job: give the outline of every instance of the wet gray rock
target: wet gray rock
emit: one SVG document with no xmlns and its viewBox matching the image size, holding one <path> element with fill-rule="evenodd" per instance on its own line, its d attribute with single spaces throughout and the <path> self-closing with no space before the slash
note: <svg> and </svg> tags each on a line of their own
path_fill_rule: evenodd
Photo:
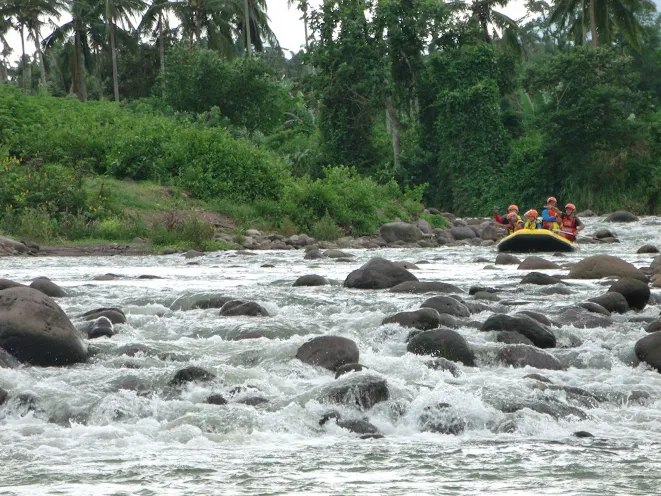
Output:
<svg viewBox="0 0 661 496">
<path fill-rule="evenodd" d="M 519 259 L 513 255 L 506 253 L 499 253 L 496 258 L 495 265 L 518 265 L 522 263 L 520 259 Z"/>
<path fill-rule="evenodd" d="M 425 234 L 431 234 L 433 229 L 430 223 L 424 219 L 418 219 L 415 225 Z"/>
<path fill-rule="evenodd" d="M 473 299 L 479 300 L 483 300 L 487 301 L 496 302 L 500 301 L 500 297 L 497 294 L 489 292 L 478 292 L 473 295 Z"/>
<path fill-rule="evenodd" d="M 552 285 L 554 286 L 545 286 L 541 288 L 537 291 L 537 294 L 546 295 L 569 295 L 573 293 L 573 291 L 565 286 L 558 286 Z"/>
<path fill-rule="evenodd" d="M 303 286 L 321 286 L 328 285 L 329 281 L 325 278 L 319 275 L 312 274 L 310 275 L 305 275 L 298 278 L 293 284 L 294 287 Z"/>
<path fill-rule="evenodd" d="M 0 389 L 0 406 L 2 406 L 7 400 L 8 396 L 8 392 L 1 388 Z"/>
<path fill-rule="evenodd" d="M 404 327 L 412 327 L 423 330 L 435 329 L 441 326 L 441 322 L 440 315 L 437 310 L 430 308 L 423 308 L 415 311 L 401 312 L 386 318 L 382 322 L 382 324 L 396 323 Z"/>
<path fill-rule="evenodd" d="M 80 316 L 86 321 L 92 321 L 97 319 L 101 317 L 106 317 L 111 323 L 116 324 L 122 324 L 127 323 L 127 319 L 125 314 L 121 308 L 115 307 L 102 307 L 100 308 L 94 309 L 84 313 Z"/>
<path fill-rule="evenodd" d="M 449 244 L 454 243 L 455 239 L 449 230 L 438 228 L 434 229 L 433 228 L 433 232 L 436 237 L 437 244 L 441 246 Z"/>
<path fill-rule="evenodd" d="M 243 404 L 250 406 L 258 406 L 263 404 L 268 403 L 268 399 L 264 398 L 260 396 L 249 396 L 251 397 L 244 398 L 237 400 L 236 399 L 236 403 Z"/>
<path fill-rule="evenodd" d="M 590 312 L 601 314 L 606 316 L 610 316 L 611 312 L 599 304 L 591 301 L 580 303 L 579 302 L 578 306 L 587 310 Z"/>
<path fill-rule="evenodd" d="M 439 357 L 426 361 L 425 364 L 428 368 L 435 370 L 439 370 L 446 371 L 450 372 L 454 377 L 459 377 L 461 374 L 457 365 L 453 362 L 445 358 Z"/>
<path fill-rule="evenodd" d="M 220 309 L 227 303 L 231 301 L 235 301 L 235 298 L 226 296 L 211 296 L 209 297 L 204 297 L 195 302 L 191 305 L 191 309 Z"/>
<path fill-rule="evenodd" d="M 574 437 L 581 438 L 591 438 L 595 436 L 589 432 L 585 431 L 577 431 L 572 434 Z"/>
<path fill-rule="evenodd" d="M 591 297 L 588 301 L 598 304 L 609 311 L 623 314 L 629 311 L 629 305 L 625 297 L 619 293 L 613 292 L 608 292 L 592 299 Z"/>
<path fill-rule="evenodd" d="M 636 279 L 625 277 L 626 278 L 621 278 L 610 287 L 608 291 L 623 295 L 627 302 L 629 307 L 634 310 L 643 310 L 648 303 L 649 302 L 651 293 L 647 283 Z"/>
<path fill-rule="evenodd" d="M 407 351 L 414 354 L 421 355 L 430 355 L 434 357 L 441 357 L 453 361 L 462 363 L 467 366 L 474 366 L 475 362 L 475 356 L 473 351 L 470 347 L 465 338 L 455 331 L 442 329 L 422 332 L 411 338 L 407 346 Z"/>
<path fill-rule="evenodd" d="M 270 315 L 266 309 L 257 303 L 251 301 L 247 302 L 240 300 L 233 300 L 224 304 L 220 311 L 220 316 L 243 316 L 262 317 L 266 317 Z"/>
<path fill-rule="evenodd" d="M 335 375 L 335 379 L 337 379 L 341 376 L 353 372 L 359 372 L 363 370 L 367 370 L 369 368 L 357 363 L 351 363 L 349 364 L 344 364 L 338 368 Z"/>
<path fill-rule="evenodd" d="M 436 310 L 441 314 L 448 314 L 457 317 L 464 318 L 470 316 L 470 310 L 463 304 L 455 299 L 448 296 L 436 296 L 426 300 L 421 306 L 424 308 L 432 308 Z"/>
<path fill-rule="evenodd" d="M 209 396 L 208 396 L 206 400 L 206 403 L 214 405 L 218 405 L 220 406 L 225 405 L 229 402 L 220 394 L 213 394 Z"/>
<path fill-rule="evenodd" d="M 204 256 L 204 253 L 196 250 L 189 250 L 184 254 L 184 258 L 188 259 L 200 257 Z"/>
<path fill-rule="evenodd" d="M 416 243 L 423 238 L 423 233 L 417 226 L 401 222 L 394 222 L 392 223 L 385 224 L 380 227 L 380 236 L 388 243 L 393 243 L 399 241 Z"/>
<path fill-rule="evenodd" d="M 536 373 L 532 373 L 534 374 L 529 374 L 524 376 L 524 379 L 532 379 L 543 383 L 552 384 L 552 381 L 546 377 Z"/>
<path fill-rule="evenodd" d="M 361 410 L 369 410 L 375 405 L 379 403 L 390 399 L 390 393 L 387 382 L 384 378 L 369 373 L 361 374 L 348 374 L 338 379 L 323 392 L 320 399 L 323 402 L 331 402 L 350 406 L 354 406 Z"/>
<path fill-rule="evenodd" d="M 657 332 L 653 332 L 637 341 L 634 348 L 635 355 L 640 361 L 646 363 L 657 370 L 659 372 L 661 372 L 661 333 Z"/>
<path fill-rule="evenodd" d="M 36 289 L 24 287 L 15 287 L 0 291 L 0 346 L 20 361 L 42 366 L 58 366 L 87 361 L 88 355 L 87 345 L 78 331 L 55 301 Z"/>
<path fill-rule="evenodd" d="M 353 258 L 354 256 L 355 255 L 336 249 L 329 249 L 325 251 L 324 250 L 323 254 L 325 257 L 333 259 L 342 258 Z"/>
<path fill-rule="evenodd" d="M 332 411 L 323 415 L 319 422 L 320 426 L 326 425 L 330 420 L 335 420 L 338 426 L 354 433 L 363 435 L 363 438 L 372 437 L 383 437 L 378 428 L 366 420 L 364 419 L 343 419 L 338 411 Z"/>
<path fill-rule="evenodd" d="M 637 216 L 632 213 L 625 211 L 617 211 L 607 216 L 604 220 L 606 222 L 611 222 L 624 223 L 635 222 L 639 220 Z"/>
<path fill-rule="evenodd" d="M 655 246 L 653 245 L 647 244 L 642 246 L 638 249 L 636 253 L 639 254 L 655 254 L 659 253 L 659 249 Z"/>
<path fill-rule="evenodd" d="M 522 344 L 514 344 L 503 347 L 498 354 L 498 359 L 505 364 L 518 368 L 529 366 L 534 368 L 554 370 L 562 370 L 562 366 L 559 360 L 553 356 L 533 346 Z"/>
<path fill-rule="evenodd" d="M 442 434 L 447 434 L 456 435 L 460 434 L 465 430 L 466 422 L 459 414 L 456 410 L 446 403 L 439 403 L 435 405 L 425 407 L 418 420 L 418 427 L 421 432 L 432 432 Z"/>
<path fill-rule="evenodd" d="M 608 229 L 602 228 L 596 231 L 593 237 L 599 240 L 600 240 L 608 238 L 612 238 L 614 239 L 618 237 Z"/>
<path fill-rule="evenodd" d="M 111 337 L 115 334 L 113 325 L 109 319 L 105 317 L 100 317 L 94 321 L 86 322 L 81 329 L 81 332 L 85 333 L 88 339 L 94 339 L 102 337 Z"/>
<path fill-rule="evenodd" d="M 502 331 L 497 333 L 496 340 L 498 342 L 506 344 L 521 344 L 534 346 L 534 343 L 529 339 L 523 335 L 517 332 L 513 331 Z"/>
<path fill-rule="evenodd" d="M 355 342 L 347 338 L 339 336 L 318 336 L 303 344 L 297 351 L 296 358 L 307 364 L 315 366 L 319 366 L 335 372 L 343 365 L 355 363 L 359 363 L 359 351 Z"/>
<path fill-rule="evenodd" d="M 12 288 L 15 287 L 28 287 L 25 285 L 11 280 L 5 279 L 0 279 L 0 291 L 6 289 Z"/>
<path fill-rule="evenodd" d="M 582 307 L 570 307 L 559 313 L 555 319 L 560 325 L 571 325 L 578 328 L 604 328 L 612 326 L 614 322 L 610 317 L 597 313 L 593 313 Z"/>
<path fill-rule="evenodd" d="M 64 297 L 68 295 L 66 291 L 51 281 L 47 278 L 37 278 L 28 286 L 39 291 L 50 297 Z"/>
<path fill-rule="evenodd" d="M 543 273 L 537 272 L 530 272 L 521 279 L 521 284 L 546 285 L 564 284 L 564 282 L 559 278 L 555 276 L 551 276 Z"/>
<path fill-rule="evenodd" d="M 170 385 L 175 386 L 179 386 L 191 382 L 206 382 L 210 381 L 216 377 L 215 374 L 197 366 L 190 366 L 176 372 L 173 378 L 170 382 Z"/>
<path fill-rule="evenodd" d="M 545 326 L 527 315 L 513 316 L 502 314 L 496 314 L 489 317 L 482 326 L 481 331 L 485 332 L 490 331 L 512 331 L 520 333 L 532 341 L 538 348 L 552 348 L 556 346 L 556 339 L 552 332 Z"/>
<path fill-rule="evenodd" d="M 516 269 L 523 270 L 541 270 L 558 269 L 562 268 L 558 264 L 537 256 L 530 256 L 525 259 Z"/>
<path fill-rule="evenodd" d="M 250 331 L 246 332 L 243 332 L 237 335 L 233 340 L 236 341 L 246 340 L 250 339 L 254 339 L 267 338 L 267 337 L 264 333 L 257 331 Z"/>
<path fill-rule="evenodd" d="M 655 320 L 647 325 L 645 329 L 648 333 L 656 332 L 661 331 L 661 320 Z"/>
<path fill-rule="evenodd" d="M 450 229 L 449 231 L 453 238 L 458 241 L 465 240 L 469 240 L 474 238 L 479 237 L 474 230 L 469 227 L 461 226 L 457 226 Z"/>
<path fill-rule="evenodd" d="M 326 256 L 318 249 L 315 249 L 307 251 L 304 257 L 305 260 L 314 260 L 326 258 Z"/>
<path fill-rule="evenodd" d="M 548 398 L 542 401 L 531 399 L 512 399 L 495 406 L 505 413 L 513 413 L 523 409 L 528 408 L 539 413 L 548 415 L 557 420 L 562 419 L 575 418 L 581 420 L 587 419 L 588 415 L 580 409 L 566 404 L 552 398 Z"/>
<path fill-rule="evenodd" d="M 520 315 L 524 315 L 531 318 L 544 325 L 548 327 L 551 327 L 553 323 L 548 317 L 538 312 L 527 310 L 522 310 L 516 313 L 515 316 Z"/>
<path fill-rule="evenodd" d="M 647 283 L 647 277 L 642 271 L 631 264 L 617 257 L 606 255 L 595 255 L 584 259 L 579 262 L 570 269 L 568 277 L 571 279 L 600 279 L 608 277 L 630 277 Z"/>
<path fill-rule="evenodd" d="M 399 284 L 391 288 L 389 292 L 400 293 L 410 293 L 414 294 L 435 293 L 463 293 L 464 291 L 460 288 L 452 284 L 433 281 L 408 281 Z"/>
<path fill-rule="evenodd" d="M 0 347 L 0 368 L 13 369 L 20 367 L 20 362 L 12 355 Z"/>
<path fill-rule="evenodd" d="M 409 281 L 419 281 L 414 275 L 390 261 L 382 258 L 373 258 L 360 268 L 350 273 L 344 282 L 344 286 L 349 288 L 364 289 L 382 289 L 391 288 L 401 283 Z"/>
<path fill-rule="evenodd" d="M 501 292 L 500 291 L 500 290 L 496 288 L 475 285 L 470 287 L 469 291 L 469 295 L 473 295 L 480 292 L 495 293 Z"/>
</svg>

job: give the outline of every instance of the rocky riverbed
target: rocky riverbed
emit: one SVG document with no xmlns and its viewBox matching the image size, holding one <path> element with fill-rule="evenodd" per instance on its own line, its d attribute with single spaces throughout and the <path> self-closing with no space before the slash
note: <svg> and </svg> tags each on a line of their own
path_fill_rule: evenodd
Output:
<svg viewBox="0 0 661 496">
<path fill-rule="evenodd" d="M 577 253 L 534 256 L 497 254 L 486 224 L 478 224 L 473 237 L 439 243 L 437 233 L 421 237 L 410 227 L 387 228 L 411 239 L 387 241 L 387 231 L 368 249 L 354 249 L 351 244 L 285 243 L 291 249 L 208 253 L 189 259 L 179 252 L 165 256 L 57 257 L 25 255 L 36 247 L 12 248 L 26 256 L 0 258 L 0 380 L 0 449 L 3 461 L 0 484 L 9 494 L 138 494 L 298 493 L 337 494 L 471 493 L 484 492 L 554 494 L 559 492 L 648 494 L 656 492 L 655 469 L 659 464 L 661 384 L 661 291 L 655 289 L 661 264 L 654 247 L 661 246 L 660 219 L 648 217 L 615 224 L 601 217 L 586 220 L 585 242 Z"/>
</svg>

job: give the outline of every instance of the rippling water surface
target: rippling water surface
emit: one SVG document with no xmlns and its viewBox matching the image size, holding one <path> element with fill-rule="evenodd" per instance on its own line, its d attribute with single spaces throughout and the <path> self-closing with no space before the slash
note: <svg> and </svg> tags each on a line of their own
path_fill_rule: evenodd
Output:
<svg viewBox="0 0 661 496">
<path fill-rule="evenodd" d="M 347 250 L 355 255 L 353 262 L 303 260 L 303 251 L 259 252 L 252 256 L 225 252 L 208 254 L 191 265 L 181 255 L 146 257 L 0 259 L 0 277 L 25 282 L 45 274 L 73 295 L 57 301 L 76 324 L 80 313 L 99 306 L 122 306 L 129 319 L 116 336 L 90 342 L 99 351 L 89 363 L 66 368 L 0 369 L 0 384 L 13 398 L 0 411 L 0 494 L 478 494 L 658 494 L 661 453 L 661 375 L 634 363 L 633 344 L 645 334 L 644 323 L 631 321 L 632 317 L 658 317 L 660 307 L 652 304 L 639 314 L 615 315 L 615 325 L 604 329 L 579 329 L 566 322 L 554 329 L 559 347 L 550 351 L 568 368 L 563 371 L 507 368 L 496 363 L 495 333 L 482 333 L 469 325 L 459 329 L 475 350 L 479 367 L 461 367 L 459 376 L 426 367 L 427 358 L 406 354 L 406 328 L 379 323 L 394 312 L 417 309 L 429 295 L 403 295 L 380 291 L 346 290 L 341 284 L 348 273 L 375 256 L 412 262 L 425 261 L 415 273 L 419 279 L 452 282 L 467 291 L 473 283 L 504 289 L 495 307 L 511 312 L 527 308 L 552 316 L 562 307 L 598 295 L 606 289 L 599 281 L 572 281 L 570 296 L 539 295 L 539 287 L 518 284 L 525 272 L 508 265 L 485 271 L 496 256 L 495 247 L 456 247 L 431 249 Z M 361 362 L 388 382 L 392 399 L 363 413 L 335 406 L 345 417 L 366 418 L 384 433 L 383 439 L 362 439 L 332 422 L 319 427 L 319 417 L 330 408 L 314 394 L 336 380 L 332 373 L 303 364 L 293 357 L 300 344 L 321 333 L 353 338 L 360 348 Z M 597 253 L 617 255 L 641 267 L 649 265 L 654 256 L 635 254 L 641 244 L 661 244 L 659 218 L 645 218 L 632 225 L 609 225 L 623 242 L 615 245 L 584 245 L 578 253 L 549 258 L 563 265 Z M 218 317 L 218 310 L 171 310 L 186 307 L 201 295 L 224 295 L 258 301 L 274 315 L 268 318 Z M 454 436 L 420 431 L 418 420 L 425 407 L 448 402 L 467 424 L 464 433 Z M 572 415 L 556 418 L 527 408 L 507 414 L 495 407 L 510 398 L 553 401 L 585 410 L 585 420 Z M 541 390 L 523 376 L 539 372 L 556 384 L 583 388 L 603 399 L 589 406 L 561 390 Z M 215 380 L 175 389 L 167 385 L 176 371 L 193 364 L 214 372 Z M 297 276 L 313 273 L 326 276 L 333 284 L 323 287 L 291 287 Z M 237 402 L 247 395 L 266 397 L 268 403 L 254 407 Z M 217 392 L 231 400 L 226 406 L 205 404 L 206 397 Z M 259 330 L 270 338 L 234 341 L 237 334 Z M 118 351 L 125 345 L 141 345 L 145 351 L 130 357 Z M 91 281 L 94 276 L 110 272 L 124 277 L 113 281 Z M 600 219 L 587 219 L 587 235 L 603 225 Z M 582 439 L 571 434 L 587 430 L 595 437 Z M 490 311 L 472 315 L 472 320 L 485 321 Z M 33 397 L 32 408 L 16 398 Z M 163 279 L 136 279 L 146 273 Z M 501 429 L 507 422 L 516 429 Z"/>
</svg>

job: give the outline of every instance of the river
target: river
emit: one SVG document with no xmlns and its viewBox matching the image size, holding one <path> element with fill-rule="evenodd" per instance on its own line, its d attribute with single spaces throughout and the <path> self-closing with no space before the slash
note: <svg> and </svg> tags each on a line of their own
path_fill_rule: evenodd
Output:
<svg viewBox="0 0 661 496">
<path fill-rule="evenodd" d="M 303 260 L 303 251 L 256 252 L 253 256 L 226 252 L 210 253 L 191 262 L 180 255 L 135 257 L 45 258 L 0 258 L 0 277 L 23 282 L 46 275 L 71 294 L 57 301 L 76 324 L 82 312 L 101 306 L 121 306 L 130 323 L 117 326 L 118 335 L 89 342 L 97 353 L 89 363 L 63 368 L 24 367 L 14 370 L 0 369 L 0 387 L 8 391 L 11 399 L 0 410 L 0 495 L 69 494 L 84 495 L 245 494 L 390 495 L 429 494 L 657 494 L 661 461 L 661 376 L 644 365 L 633 366 L 633 344 L 645 334 L 644 323 L 631 321 L 631 317 L 658 317 L 660 307 L 652 304 L 638 314 L 614 315 L 615 326 L 582 330 L 565 321 L 553 328 L 559 347 L 548 351 L 569 368 L 561 371 L 510 368 L 497 364 L 495 335 L 467 325 L 458 329 L 476 351 L 478 367 L 459 366 L 459 376 L 424 365 L 428 358 L 405 353 L 408 330 L 394 324 L 380 325 L 384 317 L 400 311 L 417 309 L 428 296 L 344 289 L 342 283 L 347 274 L 374 256 L 409 262 L 428 261 L 412 272 L 421 280 L 445 281 L 467 290 L 475 284 L 501 289 L 499 306 L 510 312 L 528 308 L 553 317 L 559 308 L 602 293 L 606 288 L 597 281 L 570 281 L 571 295 L 539 295 L 539 287 L 518 285 L 525 272 L 511 265 L 485 270 L 495 259 L 496 247 L 459 247 L 424 249 L 347 250 L 356 257 L 350 262 Z M 361 414 L 336 406 L 344 415 L 364 416 L 385 435 L 381 439 L 363 439 L 331 422 L 320 427 L 319 418 L 330 406 L 319 402 L 313 393 L 336 380 L 331 372 L 300 363 L 294 356 L 299 345 L 320 334 L 344 335 L 359 344 L 361 363 L 388 382 L 391 399 Z M 648 243 L 661 246 L 660 219 L 647 217 L 634 224 L 603 224 L 603 218 L 586 219 L 586 236 L 603 226 L 615 231 L 622 243 L 609 245 L 584 245 L 577 253 L 546 257 L 564 265 L 594 254 L 615 254 L 639 267 L 648 266 L 655 255 L 636 255 L 637 248 Z M 188 305 L 201 295 L 225 295 L 260 302 L 273 316 L 264 318 L 218 317 L 218 310 L 171 310 Z M 448 402 L 466 425 L 458 436 L 421 431 L 418 420 L 425 407 Z M 508 398 L 550 399 L 585 410 L 586 419 L 569 416 L 558 418 L 526 408 L 508 414 L 493 406 Z M 530 374 L 538 372 L 556 384 L 582 388 L 602 398 L 589 408 L 562 390 L 539 389 Z M 192 364 L 217 374 L 214 380 L 177 389 L 167 385 L 177 371 Z M 297 276 L 314 273 L 327 277 L 333 284 L 319 287 L 291 287 Z M 268 403 L 252 407 L 238 402 L 244 394 L 266 398 Z M 224 406 L 207 404 L 204 399 L 217 392 L 231 400 Z M 261 331 L 269 338 L 233 341 L 239 333 Z M 130 357 L 117 351 L 127 345 L 141 345 L 146 351 Z M 105 272 L 123 276 L 114 281 L 92 281 Z M 491 313 L 483 311 L 470 318 L 483 322 Z M 595 437 L 575 438 L 576 431 L 588 431 Z M 146 273 L 163 279 L 137 279 Z M 548 270 L 547 274 L 566 274 L 567 270 Z M 498 428 L 509 421 L 516 429 Z"/>
</svg>

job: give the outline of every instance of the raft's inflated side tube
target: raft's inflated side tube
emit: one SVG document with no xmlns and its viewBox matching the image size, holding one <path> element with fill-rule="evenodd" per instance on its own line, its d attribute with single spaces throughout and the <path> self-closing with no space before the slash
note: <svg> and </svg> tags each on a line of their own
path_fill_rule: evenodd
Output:
<svg viewBox="0 0 661 496">
<path fill-rule="evenodd" d="M 499 251 L 504 252 L 519 252 L 523 253 L 538 252 L 573 252 L 578 246 L 569 240 L 551 231 L 543 229 L 535 230 L 519 230 L 507 236 L 500 241 L 497 246 Z"/>
</svg>

